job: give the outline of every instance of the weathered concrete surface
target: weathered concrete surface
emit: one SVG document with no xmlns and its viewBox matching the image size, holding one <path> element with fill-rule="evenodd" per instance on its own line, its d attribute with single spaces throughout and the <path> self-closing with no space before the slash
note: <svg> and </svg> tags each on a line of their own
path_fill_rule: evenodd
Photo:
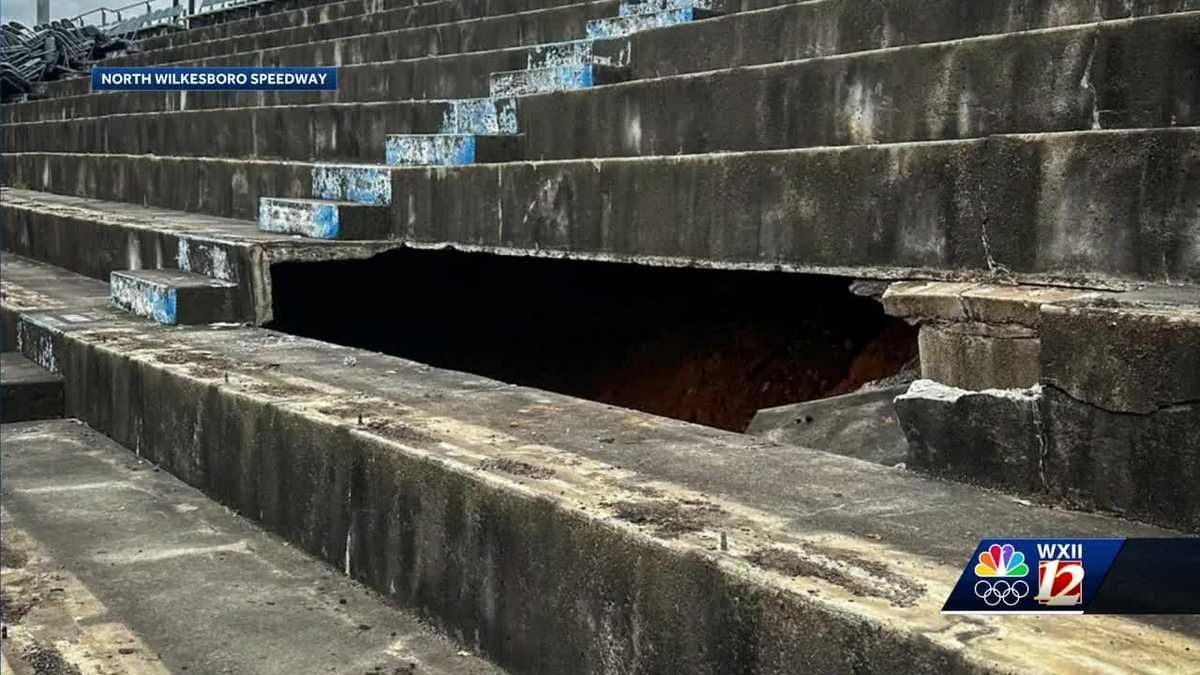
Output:
<svg viewBox="0 0 1200 675">
<path fill-rule="evenodd" d="M 1173 406 L 1200 404 L 1200 288 L 1149 289 L 1123 294 L 1098 294 L 1092 297 L 1042 308 L 1043 381 L 1081 401 L 1113 412 L 1143 414 Z"/>
<path fill-rule="evenodd" d="M 394 166 L 455 166 L 468 164 L 510 161 L 519 158 L 518 137 L 502 135 L 453 134 L 439 133 L 435 134 L 388 134 L 384 145 L 386 164 Z"/>
<path fill-rule="evenodd" d="M 36 261 L 22 258 L 15 258 L 7 253 L 0 256 L 1 280 L 6 283 L 0 287 L 4 291 L 0 308 L 0 328 L 2 335 L 0 352 L 21 351 L 17 331 L 20 314 L 24 312 L 62 310 L 69 306 L 82 316 L 94 309 L 106 307 L 110 301 L 107 284 L 64 273 L 62 269 Z M 9 265 L 13 259 L 20 260 L 19 264 Z"/>
<path fill-rule="evenodd" d="M 58 418 L 64 415 L 64 392 L 62 377 L 50 372 L 33 363 L 17 351 L 0 351 L 0 422 L 15 422 Z M 12 349 L 16 345 L 4 345 Z"/>
<path fill-rule="evenodd" d="M 650 264 L 695 264 L 820 272 L 866 278 L 976 276 L 1002 265 L 1018 280 L 1115 286 L 1141 281 L 1177 283 L 1200 282 L 1200 233 L 1194 217 L 1200 186 L 1200 132 L 1193 128 L 998 136 L 975 140 L 673 157 L 476 165 L 453 171 L 434 168 L 390 168 L 390 194 L 400 195 L 391 208 L 392 233 L 405 243 L 510 253 L 631 261 Z M 153 206 L 249 219 L 257 217 L 258 197 L 310 197 L 313 165 L 301 163 L 107 155 L 5 153 L 2 162 L 9 185 L 114 200 L 136 199 Z"/>
<path fill-rule="evenodd" d="M 716 16 L 715 12 L 691 7 L 668 8 L 666 10 L 592 20 L 586 24 L 586 36 L 591 39 L 608 39 L 628 36 L 639 32 L 673 26 Z"/>
<path fill-rule="evenodd" d="M 110 277 L 110 297 L 114 306 L 139 316 L 151 319 L 165 325 L 186 325 L 235 322 L 243 320 L 237 312 L 236 283 L 179 270 L 148 270 L 114 271 Z"/>
<path fill-rule="evenodd" d="M 1198 0 L 1169 0 L 1133 3 L 1087 0 L 1007 0 L 973 5 L 965 12 L 959 0 L 830 0 L 799 3 L 634 34 L 632 72 L 634 79 L 782 61 L 1066 25 L 1092 23 L 1096 20 L 1200 9 Z M 284 96 L 193 92 L 184 97 L 176 93 L 92 94 L 5 106 L 2 112 L 5 122 L 65 119 L 120 113 L 281 104 L 286 105 L 336 100 L 291 92 Z M 339 81 L 346 90 L 335 99 L 343 101 L 391 100 L 401 96 L 400 81 L 413 62 L 344 67 Z M 502 60 L 464 72 L 467 62 L 484 55 L 462 55 L 461 59 L 434 58 L 434 67 L 448 80 L 463 75 L 479 79 L 464 81 L 467 86 L 483 83 L 490 72 L 524 67 L 528 64 L 493 53 Z M 1169 52 L 1173 42 L 1151 40 L 1144 50 L 1167 49 L 1164 53 L 1135 50 L 1149 58 L 1142 64 L 1151 70 L 1142 76 L 1157 81 L 1181 76 L 1180 85 L 1187 92 L 1188 67 L 1157 69 L 1163 58 L 1191 64 L 1191 59 Z M 419 98 L 436 97 L 429 85 L 420 85 L 412 95 Z M 227 64 L 251 65 L 241 56 L 226 58 Z M 480 96 L 485 92 L 457 92 L 440 96 Z M 1110 55 L 1115 68 L 1121 63 L 1120 52 Z M 738 8 L 754 8 L 758 4 L 744 1 Z M 566 40 L 574 36 L 558 35 L 553 40 Z M 1089 74 L 1102 74 L 1102 67 Z"/>
<path fill-rule="evenodd" d="M 47 344 L 68 384 L 68 409 L 228 505 L 432 619 L 517 671 L 578 673 L 622 669 L 692 672 L 792 672 L 799 662 L 816 671 L 948 672 L 1179 669 L 1193 664 L 1200 628 L 1189 617 L 1161 620 L 1097 617 L 1081 632 L 1075 619 L 1050 616 L 1036 623 L 939 615 L 938 608 L 984 529 L 994 535 L 1114 536 L 1164 534 L 1160 530 L 1108 518 L 1026 506 L 971 487 L 929 480 L 862 461 L 756 439 L 258 329 L 167 329 L 109 313 L 88 324 L 71 325 L 52 313 L 23 316 L 27 345 Z"/>
<path fill-rule="evenodd" d="M 881 298 L 885 311 L 890 315 L 904 318 L 912 323 L 927 321 L 966 321 L 996 325 L 1012 324 L 1037 329 L 1041 323 L 1041 305 L 1051 303 L 1060 303 L 1082 298 L 1090 292 L 1085 289 L 976 282 L 901 281 L 889 285 Z"/>
<path fill-rule="evenodd" d="M 136 269 L 179 269 L 237 283 L 237 313 L 260 324 L 272 319 L 270 266 L 277 262 L 366 258 L 401 244 L 394 242 L 343 242 L 303 239 L 258 231 L 255 223 L 133 205 L 5 188 L 0 196 L 0 240 L 6 250 L 107 282 L 113 271 Z"/>
<path fill-rule="evenodd" d="M 950 323 L 927 323 L 920 326 L 918 338 L 922 377 L 954 387 L 973 390 L 1021 388 L 1038 384 L 1040 371 L 1040 343 L 1035 331 L 1026 327 L 965 322 Z"/>
<path fill-rule="evenodd" d="M 484 0 L 473 2 L 443 0 L 419 4 L 386 0 L 351 0 L 301 11 L 277 13 L 236 23 L 228 23 L 140 41 L 138 45 L 149 53 L 201 42 L 210 43 L 237 38 L 255 38 L 258 49 L 282 46 L 290 40 L 326 40 L 330 38 L 413 26 L 441 24 L 521 12 L 534 11 L 561 5 L 570 5 L 571 1 L 521 0 Z"/>
<path fill-rule="evenodd" d="M 893 410 L 893 399 L 909 388 L 904 385 L 869 391 L 857 392 L 824 399 L 769 408 L 758 411 L 745 432 L 779 443 L 800 446 L 865 460 L 891 467 L 906 461 L 909 446 Z"/>
<path fill-rule="evenodd" d="M 1193 531 L 1200 530 L 1200 497 L 1195 488 L 1200 477 L 1200 398 L 1196 382 L 1200 367 L 1200 291 L 1193 288 L 1146 288 L 1122 294 L 1092 293 L 1041 305 L 1039 371 L 1035 389 L 986 390 L 973 394 L 927 382 L 897 400 L 897 410 L 911 447 L 911 465 L 941 474 L 1001 487 L 1051 501 L 1114 512 Z M 928 348 L 922 339 L 923 373 L 929 356 L 936 372 L 951 360 Z M 969 378 L 973 388 L 998 374 L 973 372 Z M 938 304 L 929 295 L 925 308 Z"/>
<path fill-rule="evenodd" d="M 259 230 L 279 234 L 293 234 L 312 238 L 332 240 L 359 240 L 386 239 L 389 232 L 387 212 L 381 207 L 353 202 L 300 199 L 262 198 L 257 222 Z"/>
<path fill-rule="evenodd" d="M 895 398 L 895 411 L 908 442 L 908 463 L 912 468 L 970 483 L 996 487 L 1018 487 L 1024 492 L 1041 492 L 1047 489 L 1046 463 L 1047 443 L 1042 430 L 1039 408 L 1042 392 L 1037 386 L 1027 389 L 991 389 L 975 392 L 924 379 L 913 383 L 906 392 Z"/>
<path fill-rule="evenodd" d="M 489 81 L 489 92 L 491 97 L 519 97 L 542 93 L 571 91 L 624 81 L 629 78 L 629 71 L 626 67 L 594 64 L 570 64 L 531 68 L 525 68 L 491 73 Z"/>
<path fill-rule="evenodd" d="M 310 61 L 340 65 L 412 58 L 430 55 L 477 51 L 560 40 L 565 35 L 582 35 L 586 20 L 614 15 L 618 4 L 613 0 L 600 0 L 596 2 L 570 3 L 552 0 L 526 3 L 528 11 L 450 18 L 447 22 L 435 21 L 440 17 L 429 10 L 435 6 L 445 12 L 449 3 L 433 3 L 378 12 L 286 30 L 250 34 L 167 49 L 144 52 L 104 62 L 106 66 L 130 66 L 202 63 L 206 59 L 262 51 L 263 57 L 283 65 L 299 65 L 299 56 L 305 48 L 309 50 Z M 451 3 L 470 12 L 479 10 L 483 3 Z"/>
<path fill-rule="evenodd" d="M 11 636 L 83 666 L 84 672 L 125 673 L 298 673 L 349 672 L 497 673 L 501 670 L 474 656 L 459 655 L 463 647 L 429 629 L 419 619 L 216 504 L 158 467 L 72 419 L 3 426 L 5 594 L 23 613 L 6 627 Z"/>
<path fill-rule="evenodd" d="M 558 93 L 524 98 L 519 105 L 520 146 L 513 157 L 549 159 L 735 151 L 964 138 L 1002 133 L 1193 125 L 1200 121 L 1200 91 L 1165 76 L 1147 76 L 1148 62 L 1170 64 L 1165 70 L 1186 78 L 1191 60 L 1183 52 L 1200 42 L 1200 13 L 1187 13 L 869 52 L 647 80 L 568 95 Z M 431 106 L 415 103 L 367 106 L 339 104 L 345 111 L 299 106 L 91 118 L 3 127 L 8 151 L 61 151 L 175 155 L 377 161 L 384 134 L 438 131 L 428 112 L 418 125 L 408 121 Z M 563 86 L 563 74 L 579 76 L 590 73 L 575 60 L 599 58 L 576 42 L 549 46 L 529 59 L 571 64 L 540 72 L 551 76 L 546 84 Z M 1123 55 L 1104 67 L 1095 66 L 1097 55 Z M 254 133 L 260 129 L 281 129 L 288 133 Z M 192 131 L 192 124 L 207 129 L 211 136 Z M 747 123 L 747 109 L 755 110 L 754 124 Z"/>
</svg>

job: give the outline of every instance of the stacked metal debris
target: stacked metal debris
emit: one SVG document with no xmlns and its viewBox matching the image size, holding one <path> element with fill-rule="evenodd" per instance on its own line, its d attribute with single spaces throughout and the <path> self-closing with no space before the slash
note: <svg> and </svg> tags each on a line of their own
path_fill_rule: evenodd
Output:
<svg viewBox="0 0 1200 675">
<path fill-rule="evenodd" d="M 111 53 L 135 48 L 132 41 L 110 35 L 93 26 L 77 26 L 65 19 L 33 28 L 29 28 L 15 21 L 0 26 L 0 99 L 9 100 L 38 93 L 41 83 L 87 72 L 92 63 Z"/>
</svg>

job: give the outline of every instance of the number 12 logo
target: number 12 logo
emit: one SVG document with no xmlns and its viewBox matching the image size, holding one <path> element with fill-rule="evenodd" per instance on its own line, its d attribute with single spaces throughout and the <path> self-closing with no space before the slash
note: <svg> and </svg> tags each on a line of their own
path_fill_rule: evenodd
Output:
<svg viewBox="0 0 1200 675">
<path fill-rule="evenodd" d="M 1038 603 L 1050 606 L 1069 606 L 1082 604 L 1084 571 L 1083 563 L 1079 560 L 1041 560 L 1038 567 L 1039 591 L 1035 598 Z"/>
</svg>

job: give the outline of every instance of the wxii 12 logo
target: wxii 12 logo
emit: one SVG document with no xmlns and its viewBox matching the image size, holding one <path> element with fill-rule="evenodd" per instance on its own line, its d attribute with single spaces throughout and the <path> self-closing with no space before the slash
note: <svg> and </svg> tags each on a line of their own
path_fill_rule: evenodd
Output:
<svg viewBox="0 0 1200 675">
<path fill-rule="evenodd" d="M 1034 599 L 1040 604 L 1049 607 L 1082 606 L 1085 570 L 1083 560 L 1083 545 L 1078 543 L 1068 544 L 1046 543 L 1037 545 L 1038 559 L 1038 592 Z"/>
</svg>

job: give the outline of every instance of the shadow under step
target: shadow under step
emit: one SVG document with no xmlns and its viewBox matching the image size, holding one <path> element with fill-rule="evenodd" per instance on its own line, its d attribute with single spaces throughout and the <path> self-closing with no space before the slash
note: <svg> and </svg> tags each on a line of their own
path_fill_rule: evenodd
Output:
<svg viewBox="0 0 1200 675">
<path fill-rule="evenodd" d="M 296 235 L 309 238 L 332 240 L 370 240 L 387 239 L 389 230 L 389 212 L 386 208 L 350 201 L 316 199 L 263 197 L 259 201 L 258 230 L 266 232 Z"/>
<path fill-rule="evenodd" d="M 61 418 L 65 415 L 64 383 L 62 377 L 41 367 L 18 352 L 1 352 L 0 357 L 0 423 Z"/>
<path fill-rule="evenodd" d="M 240 322 L 243 318 L 238 315 L 236 297 L 238 284 L 180 270 L 156 269 L 148 270 L 114 271 L 110 277 L 110 300 L 115 307 L 166 325 L 185 325 Z"/>
</svg>

